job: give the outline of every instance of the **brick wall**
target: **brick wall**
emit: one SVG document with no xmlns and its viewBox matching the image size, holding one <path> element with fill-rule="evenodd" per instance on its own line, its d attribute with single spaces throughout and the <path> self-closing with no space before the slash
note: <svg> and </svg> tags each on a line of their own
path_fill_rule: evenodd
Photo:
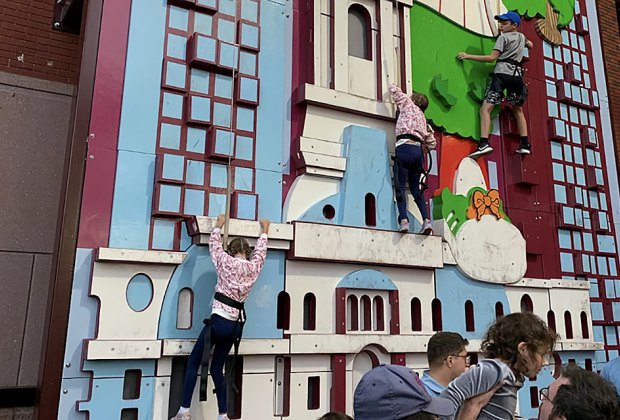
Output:
<svg viewBox="0 0 620 420">
<path fill-rule="evenodd" d="M 0 70 L 15 73 L 26 76 L 72 84 L 77 84 L 80 59 L 80 36 L 52 30 L 55 0 L 0 0 Z"/>
<path fill-rule="evenodd" d="M 616 0 L 597 0 L 596 2 L 603 48 L 603 52 L 606 70 L 607 84 L 608 89 L 613 132 L 616 146 L 615 150 L 617 162 L 620 164 L 620 36 Z"/>
</svg>

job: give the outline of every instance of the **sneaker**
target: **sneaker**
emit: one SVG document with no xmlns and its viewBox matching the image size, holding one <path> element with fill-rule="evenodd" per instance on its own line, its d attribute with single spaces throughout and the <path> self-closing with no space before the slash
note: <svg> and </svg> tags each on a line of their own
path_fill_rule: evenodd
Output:
<svg viewBox="0 0 620 420">
<path fill-rule="evenodd" d="M 425 219 L 421 230 L 420 233 L 424 235 L 432 235 L 433 231 L 431 222 L 429 219 Z"/>
<path fill-rule="evenodd" d="M 400 228 L 399 231 L 402 232 L 408 232 L 410 227 L 410 225 L 408 221 L 406 220 L 402 220 L 400 224 Z"/>
<path fill-rule="evenodd" d="M 177 413 L 175 417 L 174 417 L 169 420 L 191 420 L 191 417 L 190 412 L 188 412 L 181 414 L 182 413 Z"/>
<path fill-rule="evenodd" d="M 527 144 L 521 144 L 515 151 L 515 153 L 522 154 L 530 154 L 531 152 L 531 146 L 528 142 Z"/>
<path fill-rule="evenodd" d="M 479 143 L 477 149 L 467 157 L 474 158 L 474 159 L 484 155 L 489 154 L 493 151 L 493 148 L 487 143 Z"/>
</svg>

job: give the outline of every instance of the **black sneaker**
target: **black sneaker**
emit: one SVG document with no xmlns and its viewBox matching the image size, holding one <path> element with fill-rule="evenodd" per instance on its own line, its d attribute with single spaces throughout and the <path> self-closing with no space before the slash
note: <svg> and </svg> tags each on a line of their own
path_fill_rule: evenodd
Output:
<svg viewBox="0 0 620 420">
<path fill-rule="evenodd" d="M 527 144 L 521 144 L 515 151 L 515 153 L 522 154 L 531 154 L 531 146 L 528 142 Z"/>
<path fill-rule="evenodd" d="M 487 143 L 479 143 L 477 149 L 468 156 L 468 157 L 473 158 L 477 158 L 484 155 L 489 154 L 493 151 L 493 148 Z"/>
</svg>

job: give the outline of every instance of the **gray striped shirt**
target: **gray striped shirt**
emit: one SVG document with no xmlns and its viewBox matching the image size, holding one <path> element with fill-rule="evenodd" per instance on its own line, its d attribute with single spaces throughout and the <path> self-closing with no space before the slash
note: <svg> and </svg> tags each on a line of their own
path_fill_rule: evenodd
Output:
<svg viewBox="0 0 620 420">
<path fill-rule="evenodd" d="M 478 419 L 489 420 L 512 420 L 515 414 L 517 403 L 517 393 L 524 383 L 518 381 L 508 365 L 498 359 L 485 359 L 451 382 L 445 390 L 441 393 L 440 397 L 447 398 L 453 402 L 456 414 L 441 418 L 445 420 L 451 420 L 456 418 L 459 410 L 465 400 L 488 391 L 501 381 L 506 382 L 493 396 L 488 404 L 481 411 Z"/>
</svg>

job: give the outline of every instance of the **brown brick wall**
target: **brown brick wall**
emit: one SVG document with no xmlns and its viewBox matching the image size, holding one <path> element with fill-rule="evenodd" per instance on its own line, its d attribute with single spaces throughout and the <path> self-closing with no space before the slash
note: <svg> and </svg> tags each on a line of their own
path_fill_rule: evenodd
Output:
<svg viewBox="0 0 620 420">
<path fill-rule="evenodd" d="M 80 59 L 80 36 L 52 30 L 55 0 L 0 0 L 0 71 L 5 71 L 36 78 L 72 84 L 77 84 Z"/>
<path fill-rule="evenodd" d="M 615 145 L 616 160 L 620 165 L 620 36 L 616 0 L 597 0 L 596 2 L 606 70 L 607 84 Z"/>
</svg>

